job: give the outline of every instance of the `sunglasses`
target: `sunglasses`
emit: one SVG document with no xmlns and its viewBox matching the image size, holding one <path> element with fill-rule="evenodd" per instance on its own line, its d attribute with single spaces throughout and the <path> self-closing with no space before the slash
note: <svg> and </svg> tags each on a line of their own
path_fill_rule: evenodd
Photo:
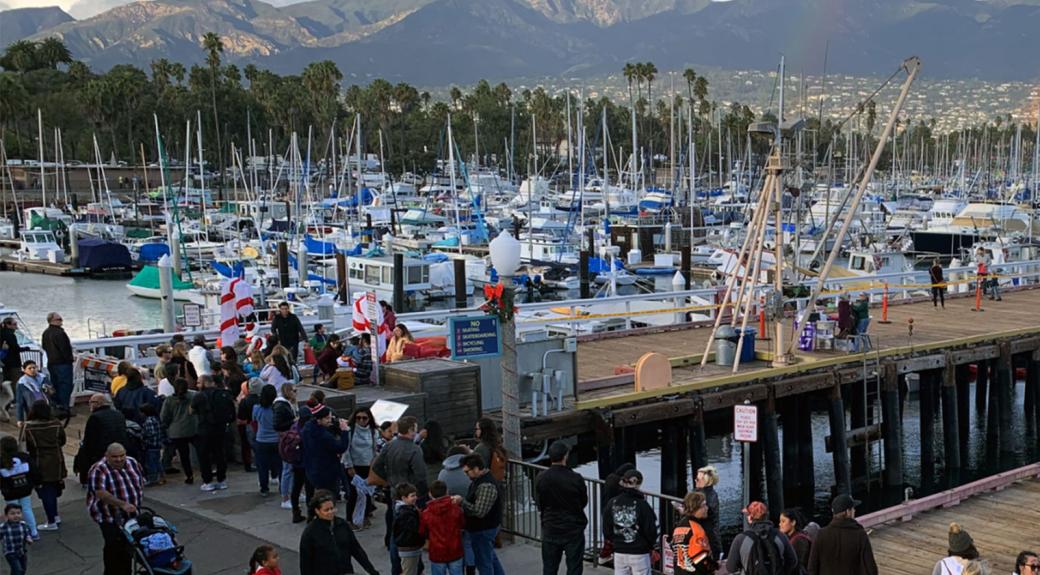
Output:
<svg viewBox="0 0 1040 575">
<path fill-rule="evenodd" d="M 358 421 L 367 421 L 369 420 L 369 416 L 365 416 L 361 415 L 363 416 L 357 416 L 355 419 Z"/>
</svg>

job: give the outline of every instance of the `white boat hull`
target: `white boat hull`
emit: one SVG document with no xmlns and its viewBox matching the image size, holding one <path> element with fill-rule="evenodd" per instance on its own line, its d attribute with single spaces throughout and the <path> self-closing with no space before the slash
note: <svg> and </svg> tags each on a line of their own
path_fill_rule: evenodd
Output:
<svg viewBox="0 0 1040 575">
<path fill-rule="evenodd" d="M 157 288 L 151 288 L 131 285 L 127 283 L 126 287 L 133 295 L 144 298 L 151 299 L 161 299 L 161 290 Z M 193 289 L 185 290 L 174 290 L 174 301 L 187 301 L 192 302 L 201 301 L 202 297 L 198 291 Z"/>
</svg>

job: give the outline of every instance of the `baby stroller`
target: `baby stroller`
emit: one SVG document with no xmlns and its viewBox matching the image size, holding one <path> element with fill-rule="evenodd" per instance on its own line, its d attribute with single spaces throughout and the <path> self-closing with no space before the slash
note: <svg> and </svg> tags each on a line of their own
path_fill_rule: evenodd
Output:
<svg viewBox="0 0 1040 575">
<path fill-rule="evenodd" d="M 192 562 L 183 556 L 184 547 L 176 544 L 176 528 L 167 522 L 150 508 L 140 507 L 136 517 L 123 524 L 123 531 L 129 542 L 132 554 L 131 575 L 192 575 Z"/>
</svg>

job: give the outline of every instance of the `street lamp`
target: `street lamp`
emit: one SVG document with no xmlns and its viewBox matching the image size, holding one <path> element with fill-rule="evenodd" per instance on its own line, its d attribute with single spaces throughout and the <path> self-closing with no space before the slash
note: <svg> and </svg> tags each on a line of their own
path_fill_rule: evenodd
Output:
<svg viewBox="0 0 1040 575">
<path fill-rule="evenodd" d="M 503 287 L 502 302 L 511 309 L 504 309 L 500 316 L 501 321 L 502 353 L 501 360 L 502 384 L 503 446 L 510 456 L 518 458 L 522 457 L 519 411 L 519 389 L 516 371 L 516 338 L 512 307 L 514 299 L 513 277 L 520 264 L 520 243 L 507 231 L 503 230 L 489 245 L 491 261 L 500 276 Z"/>
</svg>

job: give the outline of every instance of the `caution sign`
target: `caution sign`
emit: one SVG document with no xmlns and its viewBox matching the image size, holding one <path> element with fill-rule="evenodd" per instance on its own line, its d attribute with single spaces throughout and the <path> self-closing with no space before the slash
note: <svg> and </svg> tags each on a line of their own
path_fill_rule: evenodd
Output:
<svg viewBox="0 0 1040 575">
<path fill-rule="evenodd" d="M 758 441 L 758 429 L 757 406 L 753 405 L 736 405 L 734 408 L 734 439 L 739 442 L 753 443 Z"/>
</svg>

